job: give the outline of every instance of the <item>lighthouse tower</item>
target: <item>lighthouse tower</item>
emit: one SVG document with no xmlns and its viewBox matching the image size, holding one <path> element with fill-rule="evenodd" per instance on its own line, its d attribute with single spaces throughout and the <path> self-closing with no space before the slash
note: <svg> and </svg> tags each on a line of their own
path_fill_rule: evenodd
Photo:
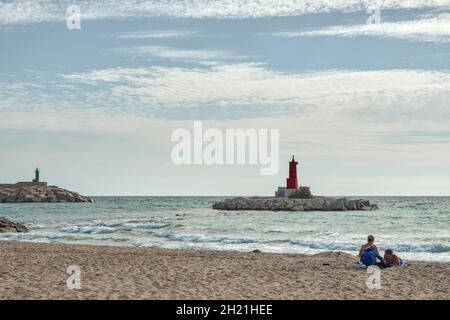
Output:
<svg viewBox="0 0 450 320">
<path fill-rule="evenodd" d="M 294 156 L 292 156 L 292 160 L 289 163 L 289 176 L 286 180 L 286 186 L 284 187 L 278 187 L 278 189 L 275 193 L 275 197 L 282 197 L 286 198 L 291 196 L 290 195 L 298 191 L 299 187 L 297 173 L 297 168 L 298 162 L 296 161 Z"/>
<path fill-rule="evenodd" d="M 39 168 L 36 168 L 35 171 L 35 179 L 33 179 L 33 182 L 37 183 L 40 182 L 40 172 Z"/>
<path fill-rule="evenodd" d="M 286 189 L 298 189 L 298 188 L 297 167 L 298 163 L 295 159 L 293 155 L 292 158 L 292 159 L 289 163 L 289 178 L 286 179 Z"/>
<path fill-rule="evenodd" d="M 289 176 L 286 180 L 286 186 L 280 187 L 275 192 L 275 197 L 286 198 L 299 198 L 308 199 L 313 198 L 313 195 L 311 194 L 310 187 L 306 186 L 299 186 L 299 183 L 297 173 L 297 168 L 298 162 L 296 161 L 294 156 L 292 156 L 292 160 L 289 163 Z"/>
</svg>

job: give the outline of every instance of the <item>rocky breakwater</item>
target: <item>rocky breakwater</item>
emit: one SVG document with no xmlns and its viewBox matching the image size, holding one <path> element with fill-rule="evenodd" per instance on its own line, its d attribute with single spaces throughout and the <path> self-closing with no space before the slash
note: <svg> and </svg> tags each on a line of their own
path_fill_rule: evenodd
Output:
<svg viewBox="0 0 450 320">
<path fill-rule="evenodd" d="M 252 210 L 275 211 L 336 211 L 359 210 L 369 211 L 378 209 L 378 206 L 374 204 L 370 204 L 369 200 L 359 199 L 353 199 L 341 198 L 339 199 L 327 197 L 318 197 L 316 196 L 310 199 L 283 198 L 267 197 L 238 197 L 224 200 L 213 205 L 213 209 L 224 210 Z"/>
<path fill-rule="evenodd" d="M 0 233 L 4 233 L 8 232 L 9 233 L 14 232 L 12 233 L 23 232 L 27 232 L 29 231 L 27 227 L 19 223 L 15 223 L 3 217 L 0 217 Z"/>
<path fill-rule="evenodd" d="M 76 192 L 71 191 L 54 186 L 36 185 L 31 185 L 27 186 L 22 184 L 17 186 L 12 185 L 7 187 L 0 187 L 0 203 L 15 203 L 38 202 L 56 203 L 57 202 L 93 202 L 90 198 L 81 195 Z"/>
</svg>

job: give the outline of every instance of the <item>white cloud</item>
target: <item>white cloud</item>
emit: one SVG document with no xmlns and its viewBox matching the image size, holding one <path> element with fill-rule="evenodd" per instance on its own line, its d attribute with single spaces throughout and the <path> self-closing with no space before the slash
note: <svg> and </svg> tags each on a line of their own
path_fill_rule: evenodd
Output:
<svg viewBox="0 0 450 320">
<path fill-rule="evenodd" d="M 170 0 L 166 1 L 162 0 L 157 1 L 153 0 L 146 1 L 134 0 L 99 0 L 95 1 L 79 0 L 58 1 L 54 0 L 15 0 L 0 4 L 0 25 L 58 21 L 62 21 L 66 19 L 65 10 L 70 5 L 79 5 L 84 19 L 143 17 L 149 17 L 162 16 L 188 18 L 207 18 L 230 19 L 284 16 L 292 16 L 304 14 L 340 11 L 364 11 L 368 4 L 373 4 L 373 0 L 330 0 L 326 1 L 308 0 L 261 0 L 257 1 L 239 0 Z M 448 0 L 380 0 L 382 9 L 406 9 L 430 7 L 442 7 L 450 5 Z"/>
<path fill-rule="evenodd" d="M 154 57 L 166 59 L 187 61 L 201 63 L 205 62 L 205 63 L 209 64 L 208 60 L 212 60 L 233 59 L 242 58 L 241 56 L 237 56 L 230 52 L 222 50 L 194 50 L 180 49 L 164 46 L 137 46 L 133 47 L 130 47 L 115 49 L 107 51 L 109 53 L 123 54 L 131 58 L 142 57 Z"/>
<path fill-rule="evenodd" d="M 57 112 L 73 109 L 82 112 L 96 110 L 141 116 L 191 119 L 197 117 L 222 119 L 231 118 L 258 118 L 266 116 L 282 116 L 287 114 L 312 115 L 322 118 L 326 115 L 338 119 L 343 117 L 365 122 L 407 122 L 419 118 L 437 122 L 450 120 L 448 104 L 450 100 L 450 73 L 443 71 L 419 70 L 375 70 L 371 71 L 349 70 L 334 70 L 305 73 L 284 72 L 270 69 L 263 64 L 251 63 L 234 63 L 192 68 L 161 66 L 138 68 L 113 68 L 61 75 L 59 79 L 40 79 L 33 82 L 23 82 L 19 79 L 10 79 L 0 82 L 0 113 L 9 114 L 15 111 L 27 111 L 40 112 L 49 108 Z"/>
<path fill-rule="evenodd" d="M 274 33 L 275 36 L 288 37 L 305 37 L 328 36 L 354 37 L 359 36 L 366 36 L 387 37 L 421 41 L 427 41 L 446 42 L 450 41 L 450 13 L 442 13 L 435 16 L 428 15 L 417 20 L 412 20 L 392 22 L 383 22 L 379 24 L 364 25 L 351 25 L 333 26 L 315 30 L 293 31 Z"/>
<path fill-rule="evenodd" d="M 417 70 L 387 70 L 369 71 L 335 70 L 301 74 L 289 73 L 270 70 L 260 64 L 242 63 L 213 66 L 208 69 L 163 67 L 139 68 L 116 68 L 100 70 L 84 73 L 76 73 L 63 76 L 67 80 L 74 83 L 84 83 L 94 85 L 93 91 L 100 101 L 137 97 L 141 105 L 187 107 L 202 105 L 239 106 L 295 107 L 300 110 L 311 108 L 317 108 L 329 111 L 365 107 L 365 112 L 384 109 L 399 108 L 413 110 L 433 104 L 433 108 L 441 108 L 441 112 L 446 112 L 446 103 L 450 98 L 450 73 L 444 72 Z"/>
<path fill-rule="evenodd" d="M 116 37 L 122 39 L 150 39 L 171 38 L 183 38 L 197 36 L 200 34 L 194 31 L 176 30 L 147 30 L 145 31 L 139 31 L 122 33 L 117 35 Z"/>
</svg>

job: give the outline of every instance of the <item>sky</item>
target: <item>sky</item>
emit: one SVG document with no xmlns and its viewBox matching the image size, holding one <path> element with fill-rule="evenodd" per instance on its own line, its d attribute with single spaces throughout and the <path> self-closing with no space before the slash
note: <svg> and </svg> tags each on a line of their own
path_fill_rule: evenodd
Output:
<svg viewBox="0 0 450 320">
<path fill-rule="evenodd" d="M 309 186 L 315 195 L 450 195 L 450 0 L 323 0 L 264 0 L 254 1 L 168 0 L 154 1 L 132 0 L 63 1 L 45 0 L 0 0 L 0 182 L 32 180 L 35 167 L 40 167 L 42 180 L 88 195 L 272 195 L 277 186 L 284 186 L 292 154 L 299 162 L 300 184 Z M 195 120 L 202 121 L 205 129 L 279 129 L 279 172 L 274 175 L 261 175 L 259 165 L 175 165 L 171 159 L 171 133 L 180 127 L 192 131 Z M 66 9 L 75 4 L 81 9 L 81 29 L 68 29 Z M 380 23 L 367 25 L 376 7 L 380 8 Z"/>
</svg>

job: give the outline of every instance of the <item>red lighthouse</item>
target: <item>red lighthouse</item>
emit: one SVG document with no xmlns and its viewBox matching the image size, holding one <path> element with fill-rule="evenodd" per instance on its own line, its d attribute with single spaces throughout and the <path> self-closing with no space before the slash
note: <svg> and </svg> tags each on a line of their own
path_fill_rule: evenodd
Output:
<svg viewBox="0 0 450 320">
<path fill-rule="evenodd" d="M 286 179 L 286 188 L 289 189 L 298 189 L 297 167 L 298 163 L 297 160 L 296 162 L 293 155 L 292 158 L 291 162 L 289 162 L 289 178 Z"/>
</svg>

